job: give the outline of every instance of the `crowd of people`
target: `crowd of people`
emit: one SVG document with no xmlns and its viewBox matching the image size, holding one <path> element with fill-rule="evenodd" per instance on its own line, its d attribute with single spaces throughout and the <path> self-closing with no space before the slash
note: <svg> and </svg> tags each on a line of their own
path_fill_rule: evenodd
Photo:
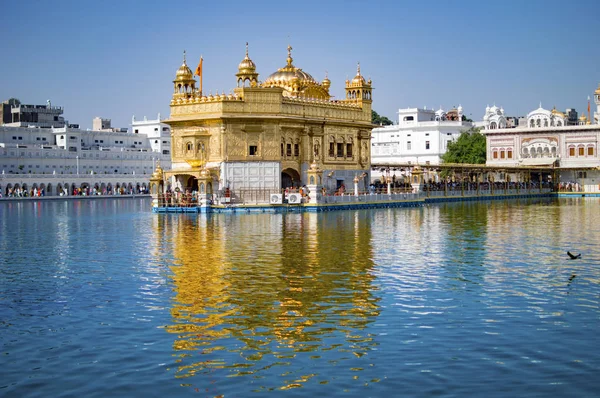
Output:
<svg viewBox="0 0 600 398">
<path fill-rule="evenodd" d="M 71 189 L 63 188 L 57 191 L 57 196 L 91 196 L 114 195 L 121 195 L 148 194 L 149 192 L 147 187 L 117 187 L 113 188 L 111 187 L 100 189 L 99 188 L 86 186 L 87 187 L 72 187 Z M 20 187 L 12 188 L 7 188 L 6 195 L 7 198 L 24 198 L 28 197 L 33 198 L 42 197 L 46 196 L 46 192 L 44 188 L 37 188 L 37 187 L 26 189 Z M 0 198 L 4 197 L 0 191 Z"/>
</svg>

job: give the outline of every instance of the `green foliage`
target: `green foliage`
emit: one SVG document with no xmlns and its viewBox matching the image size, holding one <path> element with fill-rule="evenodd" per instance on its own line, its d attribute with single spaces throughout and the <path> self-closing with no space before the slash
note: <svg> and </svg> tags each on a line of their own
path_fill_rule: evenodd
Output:
<svg viewBox="0 0 600 398">
<path fill-rule="evenodd" d="M 486 160 L 486 139 L 484 135 L 479 132 L 479 128 L 471 128 L 460 135 L 457 141 L 448 143 L 447 151 L 442 157 L 443 163 L 455 163 L 478 164 L 485 164 Z"/>
<path fill-rule="evenodd" d="M 393 123 L 391 120 L 384 116 L 380 116 L 376 111 L 372 110 L 372 123 L 376 125 L 384 125 L 384 126 L 388 125 L 392 125 Z"/>
</svg>

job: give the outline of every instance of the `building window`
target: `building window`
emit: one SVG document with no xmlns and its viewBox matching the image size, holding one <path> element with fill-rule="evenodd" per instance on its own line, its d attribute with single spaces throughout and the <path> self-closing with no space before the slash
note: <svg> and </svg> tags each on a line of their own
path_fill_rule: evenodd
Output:
<svg viewBox="0 0 600 398">
<path fill-rule="evenodd" d="M 352 147 L 352 143 L 348 143 L 347 145 L 346 143 L 346 155 L 347 157 L 351 157 L 353 156 L 352 153 L 353 149 Z"/>
<path fill-rule="evenodd" d="M 570 147 L 569 150 L 569 155 L 570 157 L 574 157 L 575 155 L 575 149 L 574 147 Z"/>
<path fill-rule="evenodd" d="M 155 140 L 155 144 L 158 144 L 158 140 Z"/>
<path fill-rule="evenodd" d="M 287 145 L 286 143 L 286 156 L 292 156 L 292 145 L 288 143 Z"/>
<path fill-rule="evenodd" d="M 335 155 L 335 144 L 334 142 L 330 142 L 329 151 L 329 155 L 330 157 L 334 157 Z"/>
<path fill-rule="evenodd" d="M 344 152 L 344 147 L 343 143 L 337 143 L 337 157 L 343 157 L 344 155 L 343 150 Z"/>
<path fill-rule="evenodd" d="M 430 149 L 430 141 L 426 141 L 425 145 L 425 149 L 428 150 Z"/>
<path fill-rule="evenodd" d="M 579 147 L 578 156 L 584 156 L 584 149 L 583 147 Z"/>
<path fill-rule="evenodd" d="M 297 144 L 294 144 L 294 156 L 299 156 L 299 144 L 295 143 Z"/>
<path fill-rule="evenodd" d="M 587 148 L 588 150 L 588 156 L 594 156 L 594 147 L 591 147 L 591 146 Z"/>
<path fill-rule="evenodd" d="M 138 134 L 139 132 L 138 128 L 137 130 L 136 128 L 134 131 L 135 134 Z"/>
<path fill-rule="evenodd" d="M 505 152 L 506 151 L 502 150 L 500 152 L 500 158 L 503 159 L 505 158 Z"/>
<path fill-rule="evenodd" d="M 497 151 L 493 151 L 493 159 L 498 159 L 498 153 Z"/>
<path fill-rule="evenodd" d="M 284 149 L 284 145 L 285 144 L 281 143 L 281 157 L 284 157 L 285 154 Z"/>
<path fill-rule="evenodd" d="M 510 150 L 507 150 L 507 157 L 508 159 L 512 159 L 513 158 L 512 149 L 508 149 Z"/>
<path fill-rule="evenodd" d="M 409 142 L 408 140 L 407 145 L 407 150 L 411 150 L 412 145 L 410 140 Z"/>
<path fill-rule="evenodd" d="M 68 139 L 72 140 L 76 140 L 76 137 L 74 136 L 70 136 L 70 138 Z"/>
<path fill-rule="evenodd" d="M 154 131 L 157 132 L 158 132 L 158 128 L 154 128 Z M 136 131 L 137 131 L 137 130 L 136 129 Z"/>
<path fill-rule="evenodd" d="M 12 137 L 13 140 L 17 140 L 17 137 L 15 136 Z"/>
<path fill-rule="evenodd" d="M 250 156 L 254 156 L 258 155 L 258 149 L 257 145 L 250 145 L 249 148 L 249 154 Z"/>
<path fill-rule="evenodd" d="M 169 154 L 169 150 L 163 150 L 162 153 L 166 155 Z"/>
<path fill-rule="evenodd" d="M 429 133 L 424 134 L 427 136 L 429 136 Z"/>
<path fill-rule="evenodd" d="M 193 144 L 191 143 L 187 143 L 187 150 L 189 151 L 193 150 Z"/>
<path fill-rule="evenodd" d="M 167 127 L 163 127 L 162 130 L 164 132 L 169 131 L 169 128 Z"/>
</svg>

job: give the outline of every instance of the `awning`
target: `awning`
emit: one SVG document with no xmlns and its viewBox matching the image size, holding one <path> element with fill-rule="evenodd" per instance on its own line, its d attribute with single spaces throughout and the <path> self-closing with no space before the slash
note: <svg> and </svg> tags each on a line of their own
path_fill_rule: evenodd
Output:
<svg viewBox="0 0 600 398">
<path fill-rule="evenodd" d="M 524 158 L 519 161 L 519 165 L 522 166 L 551 166 L 558 160 L 555 158 Z"/>
</svg>

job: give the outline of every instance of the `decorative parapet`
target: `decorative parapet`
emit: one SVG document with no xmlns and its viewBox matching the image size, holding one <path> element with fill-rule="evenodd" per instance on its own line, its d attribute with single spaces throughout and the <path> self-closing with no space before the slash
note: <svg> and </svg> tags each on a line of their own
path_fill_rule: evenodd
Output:
<svg viewBox="0 0 600 398">
<path fill-rule="evenodd" d="M 335 101 L 318 99 L 308 98 L 303 98 L 283 97 L 283 103 L 296 103 L 326 106 L 334 108 L 341 107 L 353 108 L 358 109 L 362 109 L 361 105 L 357 102 Z"/>
<path fill-rule="evenodd" d="M 242 101 L 242 98 L 236 94 L 224 94 L 226 93 L 218 94 L 213 95 L 203 96 L 196 95 L 189 98 L 182 98 L 172 99 L 170 104 L 171 106 L 184 105 L 197 104 L 204 103 L 225 102 L 229 102 Z"/>
</svg>

